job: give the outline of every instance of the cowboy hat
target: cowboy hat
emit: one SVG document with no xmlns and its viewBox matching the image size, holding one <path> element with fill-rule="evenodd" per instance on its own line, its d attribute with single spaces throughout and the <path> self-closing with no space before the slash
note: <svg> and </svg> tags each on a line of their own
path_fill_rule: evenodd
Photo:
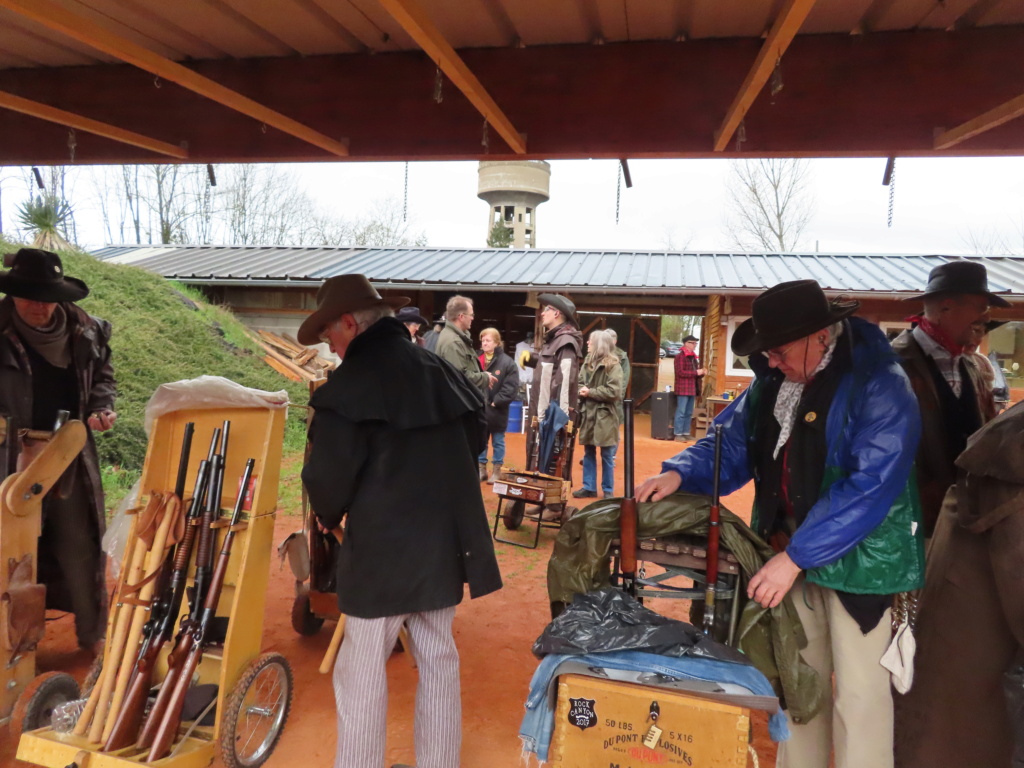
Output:
<svg viewBox="0 0 1024 768">
<path fill-rule="evenodd" d="M 85 283 L 78 279 L 65 276 L 62 261 L 58 255 L 49 251 L 31 248 L 23 248 L 13 254 L 4 255 L 4 266 L 10 266 L 10 271 L 0 272 L 0 291 L 14 297 L 48 303 L 55 303 L 80 300 L 89 295 L 89 290 Z"/>
<path fill-rule="evenodd" d="M 305 345 L 313 345 L 319 343 L 321 334 L 326 325 L 344 314 L 385 304 L 395 309 L 403 307 L 409 303 L 411 299 L 404 297 L 381 297 L 363 274 L 348 274 L 333 277 L 326 280 L 317 292 L 317 308 L 301 325 L 297 334 L 298 341 Z"/>
<path fill-rule="evenodd" d="M 567 298 L 558 294 L 548 293 L 541 293 L 537 297 L 541 307 L 548 306 L 553 307 L 559 311 L 567 321 L 578 328 L 579 324 L 576 315 L 576 308 L 574 303 Z"/>
<path fill-rule="evenodd" d="M 977 294 L 986 296 L 992 306 L 1009 307 L 1010 303 L 1000 296 L 989 291 L 987 283 L 987 269 L 982 263 L 960 259 L 941 264 L 930 271 L 927 285 L 923 294 L 907 299 L 912 300 L 939 294 Z"/>
<path fill-rule="evenodd" d="M 746 356 L 789 343 L 808 336 L 853 314 L 859 307 L 859 302 L 830 303 L 818 283 L 813 280 L 797 280 L 779 284 L 767 290 L 755 298 L 752 305 L 752 317 L 741 324 L 734 333 L 731 345 L 732 351 L 739 356 Z"/>
<path fill-rule="evenodd" d="M 395 315 L 396 319 L 403 323 L 417 323 L 423 327 L 430 324 L 420 313 L 418 307 L 411 307 L 407 306 L 399 310 Z"/>
</svg>

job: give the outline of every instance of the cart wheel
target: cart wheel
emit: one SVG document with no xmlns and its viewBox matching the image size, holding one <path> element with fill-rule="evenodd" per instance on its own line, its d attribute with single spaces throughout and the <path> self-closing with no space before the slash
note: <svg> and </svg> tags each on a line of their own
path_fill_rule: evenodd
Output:
<svg viewBox="0 0 1024 768">
<path fill-rule="evenodd" d="M 525 502 L 521 500 L 509 500 L 507 499 L 502 502 L 503 506 L 502 519 L 507 530 L 517 530 L 522 523 L 525 513 Z"/>
<path fill-rule="evenodd" d="M 48 672 L 34 678 L 19 696 L 12 711 L 10 723 L 10 732 L 17 737 L 23 732 L 34 730 L 50 724 L 51 716 L 54 709 L 63 704 L 80 698 L 79 684 L 68 674 L 60 672 Z"/>
<path fill-rule="evenodd" d="M 278 653 L 266 653 L 249 662 L 244 668 L 241 676 L 228 697 L 221 723 L 219 756 L 227 768 L 254 768 L 263 764 L 270 756 L 285 724 L 291 704 L 293 685 L 292 673 L 286 659 Z"/>
<path fill-rule="evenodd" d="M 304 591 L 295 597 L 291 611 L 291 621 L 294 631 L 303 636 L 311 636 L 317 634 L 324 623 L 324 619 L 312 613 L 308 591 Z"/>
</svg>

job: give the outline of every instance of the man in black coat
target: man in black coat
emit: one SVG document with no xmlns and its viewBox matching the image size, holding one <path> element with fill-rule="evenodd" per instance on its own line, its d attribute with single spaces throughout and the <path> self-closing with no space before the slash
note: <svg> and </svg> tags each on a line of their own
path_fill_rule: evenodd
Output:
<svg viewBox="0 0 1024 768">
<path fill-rule="evenodd" d="M 415 732 L 417 765 L 423 768 L 458 768 L 461 739 L 461 714 L 458 659 L 451 624 L 466 582 L 472 598 L 500 589 L 501 581 L 477 480 L 476 457 L 482 445 L 481 418 L 483 394 L 447 362 L 410 342 L 408 331 L 391 314 L 408 299 L 383 299 L 362 275 L 344 275 L 328 279 L 318 292 L 318 308 L 302 325 L 297 336 L 304 345 L 325 341 L 344 362 L 310 400 L 315 412 L 310 429 L 312 449 L 301 475 L 322 530 L 336 531 L 345 524 L 337 565 L 338 604 L 348 621 L 333 677 L 338 715 L 337 768 L 380 768 L 384 762 L 387 696 L 384 666 L 402 624 L 406 624 L 419 670 Z"/>
</svg>

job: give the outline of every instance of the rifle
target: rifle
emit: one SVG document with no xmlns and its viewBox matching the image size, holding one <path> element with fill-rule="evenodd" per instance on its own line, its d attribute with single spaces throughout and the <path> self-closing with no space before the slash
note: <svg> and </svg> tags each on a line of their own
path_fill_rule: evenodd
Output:
<svg viewBox="0 0 1024 768">
<path fill-rule="evenodd" d="M 169 588 L 170 597 L 167 611 L 163 614 L 153 642 L 145 649 L 145 661 L 140 655 L 137 665 L 136 675 L 122 710 L 125 721 L 119 729 L 117 723 L 108 740 L 110 744 L 116 731 L 119 744 L 126 738 L 130 738 L 138 728 L 136 724 L 143 712 L 150 687 L 149 683 L 156 660 L 163 646 L 173 635 L 175 622 L 185 595 L 188 565 L 197 533 L 206 517 L 216 455 L 220 441 L 221 429 L 215 427 L 207 459 L 200 463 L 184 537 L 176 550 Z M 147 718 L 143 721 L 137 744 L 144 749 L 151 743 L 161 713 L 166 706 L 170 693 L 166 682 L 161 688 Z M 175 659 L 172 654 L 168 659 L 167 679 L 172 679 Z M 183 620 L 179 642 L 186 629 L 190 619 L 187 615 Z M 200 548 L 203 540 L 203 532 L 199 530 Z"/>
<path fill-rule="evenodd" d="M 144 627 L 143 639 L 138 651 L 128 687 L 104 744 L 103 751 L 110 751 L 123 748 L 133 743 L 139 730 L 151 684 L 152 673 L 158 656 L 166 640 L 171 637 L 184 592 L 185 572 L 195 535 L 195 527 L 192 523 L 198 516 L 209 475 L 209 460 L 202 460 L 199 466 L 182 539 L 176 547 L 168 552 L 158 578 L 149 620 Z M 189 422 L 185 428 L 174 493 L 176 498 L 183 499 L 195 423 Z"/>
<path fill-rule="evenodd" d="M 721 424 L 714 424 L 715 436 L 713 492 L 708 521 L 708 537 L 705 580 L 706 584 L 703 623 L 703 633 L 711 636 L 715 618 L 716 585 L 718 576 L 718 563 L 720 532 L 720 491 L 721 451 L 722 445 Z"/>
<path fill-rule="evenodd" d="M 625 495 L 621 503 L 620 520 L 620 561 L 621 583 L 623 591 L 634 597 L 637 593 L 636 574 L 637 564 L 636 557 L 638 516 L 634 485 L 634 434 L 633 413 L 634 402 L 631 398 L 623 400 L 625 457 L 624 458 L 624 475 Z"/>
<path fill-rule="evenodd" d="M 207 640 L 207 634 L 213 622 L 223 587 L 237 525 L 241 516 L 244 501 L 255 463 L 251 457 L 246 463 L 230 524 L 225 531 L 223 544 L 217 560 L 205 599 L 201 615 L 194 621 L 190 630 L 183 639 L 184 661 L 173 680 L 173 692 L 155 735 L 146 761 L 151 763 L 164 757 L 168 754 L 179 727 L 186 694 L 192 683 L 192 678 L 199 665 Z M 168 687 L 171 682 L 170 672 L 163 686 Z"/>
</svg>

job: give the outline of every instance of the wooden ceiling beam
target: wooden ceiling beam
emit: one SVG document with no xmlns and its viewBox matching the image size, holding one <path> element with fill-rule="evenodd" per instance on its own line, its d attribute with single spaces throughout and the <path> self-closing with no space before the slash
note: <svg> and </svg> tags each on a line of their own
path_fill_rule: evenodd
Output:
<svg viewBox="0 0 1024 768">
<path fill-rule="evenodd" d="M 427 13 L 413 0 L 379 0 L 381 5 L 428 55 L 467 98 L 516 154 L 526 154 L 526 141 L 477 78 L 436 27 Z"/>
<path fill-rule="evenodd" d="M 128 130 L 28 99 L 8 92 L 0 91 L 0 107 L 50 122 L 65 126 L 161 154 L 184 160 L 188 158 L 188 152 L 181 147 Z"/>
<path fill-rule="evenodd" d="M 815 3 L 815 0 L 787 0 L 771 29 L 755 61 L 714 136 L 714 151 L 720 152 L 724 151 L 785 51 L 793 40 Z"/>
<path fill-rule="evenodd" d="M 935 139 L 934 148 L 938 150 L 947 149 L 978 135 L 1024 115 L 1024 93 L 952 129 L 939 133 Z"/>
<path fill-rule="evenodd" d="M 347 141 L 333 139 L 171 60 L 157 54 L 50 0 L 0 0 L 0 6 L 45 27 L 183 87 L 274 128 L 307 142 L 337 156 L 349 156 Z"/>
</svg>

